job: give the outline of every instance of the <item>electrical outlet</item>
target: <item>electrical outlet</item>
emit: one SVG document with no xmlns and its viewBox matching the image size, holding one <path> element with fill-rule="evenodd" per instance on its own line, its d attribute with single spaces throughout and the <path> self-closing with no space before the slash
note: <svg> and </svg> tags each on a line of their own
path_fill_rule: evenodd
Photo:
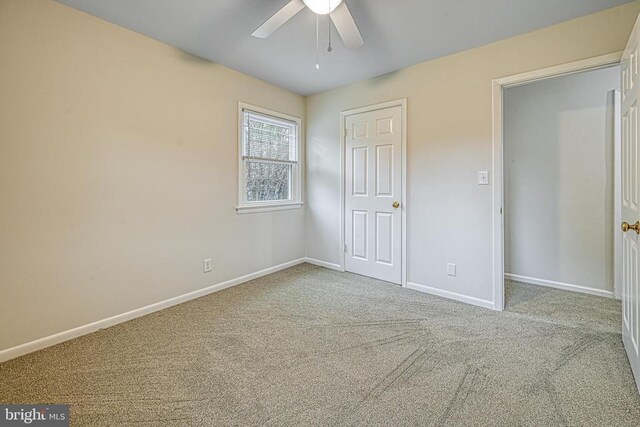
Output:
<svg viewBox="0 0 640 427">
<path fill-rule="evenodd" d="M 456 276 L 456 264 L 450 263 L 448 263 L 447 266 L 447 274 L 450 276 Z"/>
<path fill-rule="evenodd" d="M 489 183 L 489 172 L 487 171 L 478 171 L 478 185 L 488 185 Z"/>
<path fill-rule="evenodd" d="M 205 273 L 213 271 L 212 270 L 212 259 L 205 259 L 203 262 L 203 269 Z"/>
</svg>

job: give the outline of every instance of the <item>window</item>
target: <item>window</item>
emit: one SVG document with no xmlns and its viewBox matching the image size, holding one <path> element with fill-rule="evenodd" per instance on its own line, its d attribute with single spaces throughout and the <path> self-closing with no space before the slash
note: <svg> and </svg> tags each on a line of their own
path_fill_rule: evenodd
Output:
<svg viewBox="0 0 640 427">
<path fill-rule="evenodd" d="M 302 206 L 301 197 L 300 130 L 300 119 L 240 103 L 239 108 L 239 200 L 238 213 L 260 212 L 265 211 L 298 208 Z"/>
</svg>

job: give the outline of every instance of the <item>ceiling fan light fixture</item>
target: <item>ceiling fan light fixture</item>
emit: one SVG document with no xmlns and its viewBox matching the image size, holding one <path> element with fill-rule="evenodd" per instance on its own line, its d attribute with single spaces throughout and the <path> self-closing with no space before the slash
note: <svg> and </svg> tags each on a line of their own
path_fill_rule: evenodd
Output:
<svg viewBox="0 0 640 427">
<path fill-rule="evenodd" d="M 341 4 L 343 0 L 303 0 L 306 6 L 315 13 L 321 15 L 325 15 L 330 13 L 334 10 Z"/>
</svg>

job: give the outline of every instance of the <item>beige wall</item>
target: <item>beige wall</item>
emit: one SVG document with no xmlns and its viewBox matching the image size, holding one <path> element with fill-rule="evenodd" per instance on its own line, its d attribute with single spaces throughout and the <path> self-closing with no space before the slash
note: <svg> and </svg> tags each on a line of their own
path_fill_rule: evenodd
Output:
<svg viewBox="0 0 640 427">
<path fill-rule="evenodd" d="M 307 97 L 307 189 L 306 254 L 310 257 L 333 263 L 340 262 L 339 228 L 339 188 L 340 182 L 339 113 L 344 110 L 404 97 L 408 98 L 408 281 L 492 303 L 492 253 L 491 186 L 477 186 L 477 170 L 492 170 L 492 79 L 623 50 L 640 7 L 638 1 L 623 6 L 478 48 L 413 66 L 382 77 Z M 457 278 L 446 275 L 446 263 L 457 263 Z"/>
<path fill-rule="evenodd" d="M 639 9 L 638 2 L 557 26 L 412 67 L 376 79 L 309 97 L 306 103 L 308 126 L 308 210 L 287 211 L 255 215 L 236 216 L 236 113 L 239 100 L 302 117 L 306 114 L 304 98 L 250 77 L 206 61 L 49 0 L 0 0 L 0 302 L 1 350 L 305 256 L 335 263 L 339 262 L 339 114 L 341 110 L 403 97 L 409 98 L 409 280 L 481 299 L 491 300 L 491 186 L 480 187 L 475 184 L 477 170 L 491 170 L 491 79 L 534 69 L 621 50 Z M 202 259 L 212 257 L 215 272 L 202 274 Z M 446 277 L 446 262 L 458 263 L 458 277 Z"/>
<path fill-rule="evenodd" d="M 227 68 L 196 58 L 163 44 L 49 0 L 0 0 L 0 350 L 196 290 L 304 256 L 304 214 L 302 210 L 238 216 L 235 211 L 237 195 L 237 104 L 238 100 L 304 117 L 304 98 Z M 203 274 L 202 259 L 212 257 L 215 271 Z"/>
</svg>

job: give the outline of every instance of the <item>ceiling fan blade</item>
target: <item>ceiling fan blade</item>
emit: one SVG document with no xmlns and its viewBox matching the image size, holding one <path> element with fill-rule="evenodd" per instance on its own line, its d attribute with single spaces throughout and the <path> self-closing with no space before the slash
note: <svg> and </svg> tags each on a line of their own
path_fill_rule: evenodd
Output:
<svg viewBox="0 0 640 427">
<path fill-rule="evenodd" d="M 268 37 L 304 8 L 306 4 L 301 0 L 292 0 L 277 12 L 256 30 L 251 35 L 258 38 L 266 38 Z"/>
<path fill-rule="evenodd" d="M 332 21 L 337 29 L 347 48 L 352 49 L 358 48 L 364 45 L 364 41 L 348 8 L 344 0 L 330 15 Z"/>
</svg>

